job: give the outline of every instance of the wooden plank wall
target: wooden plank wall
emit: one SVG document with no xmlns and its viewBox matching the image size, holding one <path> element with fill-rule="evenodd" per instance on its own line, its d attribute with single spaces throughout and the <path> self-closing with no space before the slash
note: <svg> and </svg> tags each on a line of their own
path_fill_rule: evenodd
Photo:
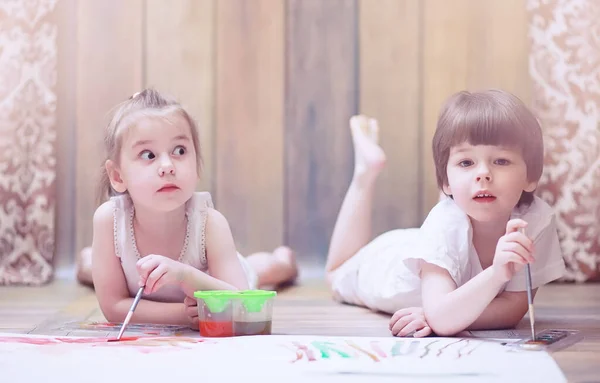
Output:
<svg viewBox="0 0 600 383">
<path fill-rule="evenodd" d="M 148 85 L 177 95 L 199 122 L 205 166 L 199 189 L 211 191 L 217 208 L 228 218 L 241 253 L 270 249 L 283 243 L 293 246 L 303 257 L 324 257 L 338 210 L 353 171 L 353 153 L 347 122 L 352 114 L 365 113 L 380 119 L 381 143 L 388 157 L 387 166 L 379 179 L 373 220 L 375 234 L 392 228 L 418 226 L 438 198 L 430 147 L 438 111 L 444 99 L 457 90 L 499 87 L 512 91 L 529 103 L 527 18 L 524 0 L 483 1 L 477 0 L 378 0 L 376 6 L 369 0 L 154 0 L 104 0 L 100 2 L 66 1 L 58 10 L 63 36 L 59 41 L 59 79 L 61 124 L 74 125 L 76 165 L 59 164 L 62 181 L 75 187 L 73 204 L 63 203 L 59 211 L 59 222 L 73 218 L 77 226 L 69 236 L 63 230 L 58 239 L 58 251 L 71 250 L 57 257 L 72 260 L 72 253 L 91 243 L 91 219 L 95 206 L 95 182 L 101 158 L 101 131 L 110 107 Z M 64 143 L 73 138 L 65 134 L 58 139 Z"/>
</svg>

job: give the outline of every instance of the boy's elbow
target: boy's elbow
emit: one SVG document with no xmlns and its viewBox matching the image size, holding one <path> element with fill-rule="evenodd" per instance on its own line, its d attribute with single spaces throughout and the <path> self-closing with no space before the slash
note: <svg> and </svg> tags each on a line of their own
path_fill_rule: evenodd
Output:
<svg viewBox="0 0 600 383">
<path fill-rule="evenodd" d="M 440 312 L 429 312 L 425 311 L 425 317 L 428 324 L 432 332 L 438 336 L 447 337 L 453 336 L 463 330 L 451 324 L 447 317 Z"/>
<path fill-rule="evenodd" d="M 450 337 L 455 335 L 461 331 L 460 329 L 456 329 L 455 327 L 448 325 L 448 323 L 444 323 L 443 318 L 442 320 L 432 321 L 434 322 L 428 321 L 429 326 L 432 332 L 438 336 L 445 337 Z"/>
</svg>

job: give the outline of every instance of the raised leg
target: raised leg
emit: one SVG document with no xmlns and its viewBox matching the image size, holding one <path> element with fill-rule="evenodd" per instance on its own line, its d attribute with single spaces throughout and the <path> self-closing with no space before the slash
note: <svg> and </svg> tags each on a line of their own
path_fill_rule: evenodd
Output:
<svg viewBox="0 0 600 383">
<path fill-rule="evenodd" d="M 385 154 L 378 144 L 378 126 L 376 120 L 361 116 L 353 116 L 350 121 L 350 125 L 355 155 L 355 164 L 353 178 L 339 212 L 332 235 L 326 265 L 326 271 L 328 275 L 335 270 L 355 254 L 371 240 L 372 233 L 371 224 L 372 202 L 375 183 L 377 176 L 385 165 Z"/>
</svg>

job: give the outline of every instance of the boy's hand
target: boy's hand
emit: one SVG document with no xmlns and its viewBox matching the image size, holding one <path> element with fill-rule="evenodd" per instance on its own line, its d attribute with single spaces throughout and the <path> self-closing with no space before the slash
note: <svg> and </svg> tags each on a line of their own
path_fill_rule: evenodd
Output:
<svg viewBox="0 0 600 383">
<path fill-rule="evenodd" d="M 184 281 L 187 270 L 189 266 L 180 262 L 164 256 L 152 254 L 142 258 L 137 262 L 136 266 L 140 277 L 139 286 L 145 285 L 144 294 L 150 294 L 155 292 L 164 286 L 169 285 L 181 285 Z"/>
<path fill-rule="evenodd" d="M 198 330 L 199 326 L 197 299 L 186 296 L 184 300 L 185 310 L 186 315 L 190 323 L 190 328 L 194 330 Z"/>
<path fill-rule="evenodd" d="M 533 242 L 523 233 L 519 230 L 526 227 L 527 223 L 520 219 L 514 219 L 507 222 L 506 234 L 499 239 L 496 249 L 492 266 L 497 276 L 504 282 L 509 281 L 515 273 L 522 269 L 525 264 L 533 262 L 535 260 L 533 255 L 534 251 Z"/>
<path fill-rule="evenodd" d="M 424 315 L 422 307 L 410 307 L 412 308 L 407 308 L 396 311 L 391 318 L 389 327 L 393 335 L 403 337 L 413 333 L 412 337 L 424 337 L 430 335 L 432 331 L 427 322 Z"/>
</svg>

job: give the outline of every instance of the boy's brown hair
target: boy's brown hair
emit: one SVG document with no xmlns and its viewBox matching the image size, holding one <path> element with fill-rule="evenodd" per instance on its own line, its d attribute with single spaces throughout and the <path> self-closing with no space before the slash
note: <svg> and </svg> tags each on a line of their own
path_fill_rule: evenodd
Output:
<svg viewBox="0 0 600 383">
<path fill-rule="evenodd" d="M 485 91 L 475 92 L 461 91 L 451 96 L 442 107 L 438 120 L 437 127 L 432 142 L 432 147 L 438 187 L 443 190 L 443 186 L 448 184 L 447 173 L 447 166 L 451 148 L 462 143 L 467 142 L 473 145 L 496 145 L 520 149 L 527 167 L 527 177 L 530 182 L 538 181 L 542 175 L 544 154 L 542 130 L 537 119 L 525 104 L 517 96 L 505 91 L 493 89 Z M 523 192 L 517 206 L 524 204 L 530 204 L 534 198 L 534 192 Z"/>
</svg>

